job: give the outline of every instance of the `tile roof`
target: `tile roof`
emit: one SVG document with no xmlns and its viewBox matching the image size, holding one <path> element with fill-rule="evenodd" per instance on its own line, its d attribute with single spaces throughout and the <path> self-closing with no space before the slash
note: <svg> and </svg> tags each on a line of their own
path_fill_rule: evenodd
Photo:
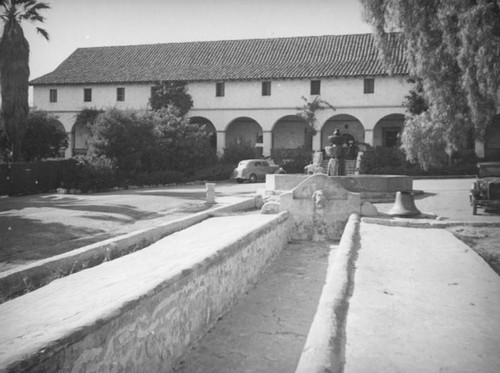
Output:
<svg viewBox="0 0 500 373">
<path fill-rule="evenodd" d="M 338 35 L 259 39 L 191 42 L 160 44 L 80 48 L 76 50 L 52 72 L 31 81 L 31 85 L 97 84 L 120 83 L 155 82 L 160 80 L 191 81 L 238 80 L 343 77 L 387 75 L 386 71 L 378 59 L 378 53 L 372 34 L 356 34 L 352 35 Z M 409 73 L 404 54 L 404 46 L 397 34 L 390 34 L 390 43 L 394 65 L 393 73 L 399 75 Z"/>
</svg>

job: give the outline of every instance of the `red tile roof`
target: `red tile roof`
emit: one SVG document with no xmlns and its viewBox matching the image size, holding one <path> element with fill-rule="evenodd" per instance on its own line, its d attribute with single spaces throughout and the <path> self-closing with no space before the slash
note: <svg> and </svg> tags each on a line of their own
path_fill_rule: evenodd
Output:
<svg viewBox="0 0 500 373">
<path fill-rule="evenodd" d="M 354 34 L 356 35 L 318 36 L 263 39 L 211 41 L 159 44 L 84 48 L 80 48 L 75 51 L 52 72 L 31 81 L 32 85 L 96 84 L 119 83 L 155 82 L 161 80 L 184 81 L 213 81 L 234 80 L 342 77 L 386 75 L 386 71 L 378 59 L 378 54 L 372 34 Z M 390 43 L 394 65 L 393 73 L 397 75 L 408 74 L 408 69 L 404 54 L 404 46 L 397 34 L 390 34 Z"/>
</svg>

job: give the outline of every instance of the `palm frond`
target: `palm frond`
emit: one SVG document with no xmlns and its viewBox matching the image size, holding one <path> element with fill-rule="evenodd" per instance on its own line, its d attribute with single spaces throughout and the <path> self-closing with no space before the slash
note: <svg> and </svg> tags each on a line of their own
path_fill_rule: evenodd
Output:
<svg viewBox="0 0 500 373">
<path fill-rule="evenodd" d="M 36 3 L 36 0 L 29 0 L 34 3 L 36 4 L 32 5 L 29 6 L 30 10 L 38 11 L 46 9 L 50 9 L 50 5 L 46 3 L 40 2 L 41 3 Z M 26 6 L 27 8 L 29 7 L 27 6 Z"/>
<path fill-rule="evenodd" d="M 49 34 L 48 33 L 45 29 L 38 27 L 36 29 L 38 33 L 40 33 L 46 40 L 50 40 Z"/>
</svg>

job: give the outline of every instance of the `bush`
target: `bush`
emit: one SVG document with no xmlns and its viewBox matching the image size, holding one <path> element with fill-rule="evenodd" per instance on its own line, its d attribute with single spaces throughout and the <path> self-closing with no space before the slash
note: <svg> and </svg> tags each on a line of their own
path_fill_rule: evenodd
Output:
<svg viewBox="0 0 500 373">
<path fill-rule="evenodd" d="M 401 175 L 418 176 L 436 176 L 459 175 L 474 175 L 476 172 L 476 162 L 481 161 L 474 156 L 470 156 L 453 159 L 451 165 L 433 166 L 424 171 L 418 164 L 412 163 L 406 160 L 405 152 L 401 149 L 397 148 L 370 147 L 365 150 L 362 157 L 360 171 L 361 174 Z"/>
<path fill-rule="evenodd" d="M 304 168 L 311 163 L 312 159 L 312 152 L 305 150 L 299 150 L 292 155 L 292 158 L 287 160 L 278 158 L 273 160 L 278 164 L 280 164 L 287 173 L 292 174 L 300 173 L 304 173 Z"/>
<path fill-rule="evenodd" d="M 147 160 L 153 158 L 149 155 L 154 151 L 157 141 L 154 124 L 148 113 L 111 109 L 98 116 L 96 121 L 92 128 L 93 139 L 91 143 L 91 152 L 96 155 L 101 156 L 105 156 L 111 159 L 116 159 L 120 172 L 128 177 L 147 168 Z"/>
<path fill-rule="evenodd" d="M 194 176 L 196 180 L 205 180 L 209 181 L 226 180 L 230 179 L 232 175 L 234 169 L 234 165 L 232 164 L 220 162 L 220 163 L 205 168 L 197 171 Z"/>
<path fill-rule="evenodd" d="M 238 144 L 234 143 L 229 144 L 224 150 L 224 154 L 221 159 L 222 163 L 231 164 L 235 166 L 242 160 L 260 158 L 255 147 L 249 142 L 245 142 L 243 141 Z"/>
<path fill-rule="evenodd" d="M 419 170 L 419 166 L 410 164 L 406 159 L 404 151 L 398 148 L 370 147 L 364 151 L 361 162 L 360 171 L 361 174 L 396 174 L 394 175 L 407 174 L 410 172 L 415 173 L 414 169 Z"/>
<path fill-rule="evenodd" d="M 179 171 L 171 170 L 164 170 L 162 171 L 156 171 L 149 173 L 142 172 L 135 175 L 126 181 L 126 184 L 130 185 L 143 186 L 153 186 L 184 182 L 187 181 L 185 174 Z"/>
<path fill-rule="evenodd" d="M 154 112 L 153 117 L 159 143 L 157 162 L 158 169 L 176 170 L 191 176 L 198 170 L 212 165 L 217 162 L 217 157 L 216 152 L 210 143 L 210 136 L 205 127 L 195 123 L 191 123 L 185 118 L 180 116 L 175 107 L 168 107 Z"/>
<path fill-rule="evenodd" d="M 69 189 L 78 189 L 85 193 L 91 191 L 100 191 L 112 188 L 119 184 L 116 175 L 116 166 L 115 162 L 103 156 L 82 156 L 84 155 L 71 158 L 62 171 L 62 187 Z"/>
</svg>

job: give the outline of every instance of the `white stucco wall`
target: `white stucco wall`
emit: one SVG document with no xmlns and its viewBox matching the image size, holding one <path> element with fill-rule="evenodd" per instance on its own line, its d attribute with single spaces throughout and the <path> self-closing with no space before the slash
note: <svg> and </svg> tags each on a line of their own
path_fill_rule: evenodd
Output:
<svg viewBox="0 0 500 373">
<path fill-rule="evenodd" d="M 269 155 L 271 143 L 266 133 L 274 130 L 276 125 L 281 118 L 298 113 L 298 108 L 304 105 L 303 97 L 311 101 L 317 96 L 310 95 L 310 78 L 271 81 L 271 96 L 262 96 L 262 81 L 225 81 L 225 96 L 216 98 L 215 86 L 217 82 L 189 82 L 188 91 L 194 103 L 190 116 L 203 117 L 211 121 L 218 132 L 227 131 L 228 127 L 236 118 L 247 117 L 256 121 L 264 133 L 264 154 Z M 404 114 L 402 103 L 412 86 L 404 77 L 376 77 L 374 94 L 363 93 L 363 77 L 353 78 L 321 79 L 321 90 L 320 97 L 334 106 L 336 110 L 323 110 L 316 113 L 319 131 L 330 118 L 343 113 L 358 119 L 365 132 L 364 142 L 373 143 L 373 131 L 377 122 L 385 116 L 392 114 Z M 76 114 L 84 108 L 103 108 L 116 107 L 122 109 L 147 109 L 152 84 L 115 84 L 111 85 L 41 86 L 34 87 L 34 105 L 39 108 L 54 113 L 64 125 L 67 132 L 71 132 Z M 116 101 L 117 87 L 125 87 L 125 101 L 121 102 Z M 58 89 L 58 102 L 49 103 L 49 89 Z M 313 139 L 313 148 L 317 150 L 322 147 L 321 135 L 317 134 Z M 92 88 L 92 102 L 84 102 L 84 88 Z M 226 144 L 218 142 L 218 148 L 221 152 Z"/>
</svg>

